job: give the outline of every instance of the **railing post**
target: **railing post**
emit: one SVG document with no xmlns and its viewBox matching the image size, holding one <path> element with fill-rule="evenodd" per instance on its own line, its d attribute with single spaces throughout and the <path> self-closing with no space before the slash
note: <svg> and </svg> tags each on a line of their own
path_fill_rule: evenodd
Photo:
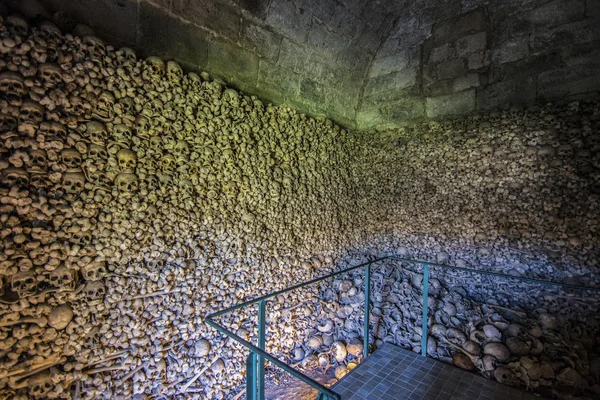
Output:
<svg viewBox="0 0 600 400">
<path fill-rule="evenodd" d="M 367 264 L 365 267 L 365 285 L 364 289 L 365 295 L 364 320 L 363 335 L 363 353 L 365 359 L 369 356 L 369 322 L 370 300 L 370 280 L 371 264 Z"/>
<path fill-rule="evenodd" d="M 256 397 L 257 388 L 256 385 L 256 369 L 257 363 L 256 354 L 251 350 L 247 358 L 246 369 L 246 400 L 257 400 Z"/>
<path fill-rule="evenodd" d="M 428 303 L 429 269 L 429 265 L 424 263 L 423 286 L 423 299 L 422 322 L 422 332 L 421 349 L 421 353 L 423 356 L 427 356 L 427 350 L 428 328 Z"/>
<path fill-rule="evenodd" d="M 264 299 L 258 303 L 258 346 L 261 350 L 265 350 L 265 337 L 266 323 L 265 319 L 266 309 L 266 303 Z M 263 355 L 258 355 L 257 372 L 256 376 L 257 386 L 257 400 L 264 400 L 265 392 L 265 386 L 264 382 L 265 374 L 265 364 Z"/>
</svg>

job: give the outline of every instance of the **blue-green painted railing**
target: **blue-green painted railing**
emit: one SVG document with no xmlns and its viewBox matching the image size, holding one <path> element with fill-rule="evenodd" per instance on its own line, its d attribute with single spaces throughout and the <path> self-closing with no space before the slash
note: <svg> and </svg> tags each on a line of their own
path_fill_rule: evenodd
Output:
<svg viewBox="0 0 600 400">
<path fill-rule="evenodd" d="M 441 268 L 522 281 L 532 283 L 566 288 L 587 290 L 600 292 L 600 287 L 592 287 L 509 275 L 500 273 L 446 265 L 417 260 L 406 259 L 392 256 L 377 259 L 318 278 L 286 288 L 211 314 L 206 317 L 207 324 L 240 343 L 250 350 L 246 366 L 246 400 L 264 400 L 265 388 L 264 383 L 265 359 L 317 390 L 319 394 L 318 400 L 341 400 L 341 396 L 273 356 L 265 351 L 266 307 L 266 300 L 274 297 L 360 268 L 364 268 L 365 298 L 363 335 L 363 357 L 369 357 L 369 331 L 370 291 L 371 265 L 383 261 L 392 260 L 423 265 L 423 297 L 421 354 L 425 357 L 427 352 L 428 324 L 428 304 L 430 268 Z M 257 345 L 252 344 L 215 322 L 214 319 L 223 315 L 256 303 L 258 303 L 258 341 Z"/>
</svg>

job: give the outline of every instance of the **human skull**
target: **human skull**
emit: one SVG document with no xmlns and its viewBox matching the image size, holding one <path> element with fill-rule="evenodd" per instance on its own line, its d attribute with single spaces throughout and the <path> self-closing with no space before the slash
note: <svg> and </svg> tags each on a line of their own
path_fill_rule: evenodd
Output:
<svg viewBox="0 0 600 400">
<path fill-rule="evenodd" d="M 176 167 L 176 161 L 175 157 L 171 154 L 167 154 L 162 157 L 161 164 L 163 173 L 167 174 L 171 174 L 175 171 Z"/>
<path fill-rule="evenodd" d="M 120 173 L 115 180 L 115 184 L 118 190 L 122 195 L 131 196 L 139 189 L 139 183 L 137 175 L 133 173 Z"/>
<path fill-rule="evenodd" d="M 62 33 L 58 27 L 52 23 L 48 21 L 44 21 L 39 24 L 38 29 L 40 36 L 48 42 L 53 43 L 58 43 L 62 41 L 63 37 Z"/>
<path fill-rule="evenodd" d="M 113 129 L 113 138 L 115 141 L 128 147 L 131 143 L 132 135 L 131 129 L 127 126 L 123 124 L 116 124 Z"/>
<path fill-rule="evenodd" d="M 87 265 L 82 268 L 81 270 L 83 278 L 87 281 L 98 281 L 104 278 L 107 272 L 106 265 L 106 261 L 94 261 Z"/>
<path fill-rule="evenodd" d="M 5 99 L 12 105 L 18 106 L 21 105 L 21 100 L 26 94 L 26 90 L 25 86 L 24 79 L 20 74 L 13 72 L 7 71 L 0 73 L 0 95 Z"/>
<path fill-rule="evenodd" d="M 40 77 L 44 83 L 45 88 L 51 88 L 56 86 L 62 82 L 62 71 L 60 67 L 56 64 L 52 63 L 46 63 L 39 66 L 38 71 Z"/>
<path fill-rule="evenodd" d="M 83 118 L 90 112 L 91 108 L 88 102 L 81 97 L 73 94 L 71 94 L 68 99 L 74 114 Z"/>
<path fill-rule="evenodd" d="M 134 172 L 137 164 L 137 154 L 133 151 L 129 149 L 121 149 L 117 154 L 118 163 L 120 168 L 122 172 L 127 172 L 131 173 Z"/>
<path fill-rule="evenodd" d="M 100 146 L 105 146 L 108 135 L 107 130 L 103 122 L 96 121 L 88 121 L 86 124 L 85 133 L 86 137 L 93 143 Z"/>
<path fill-rule="evenodd" d="M 2 173 L 0 176 L 0 181 L 4 187 L 10 188 L 14 186 L 25 187 L 29 184 L 29 175 L 27 171 L 21 168 L 8 167 L 2 171 Z"/>
<path fill-rule="evenodd" d="M 71 291 L 75 289 L 76 281 L 76 271 L 68 268 L 64 265 L 60 265 L 59 267 L 50 272 L 49 279 L 50 284 L 54 287 L 62 291 Z"/>
<path fill-rule="evenodd" d="M 38 127 L 44 116 L 45 110 L 43 106 L 38 103 L 31 100 L 25 100 L 21 106 L 19 112 L 18 120 L 19 124 L 19 132 L 26 135 L 33 138 Z"/>
<path fill-rule="evenodd" d="M 93 238 L 91 232 L 88 230 L 81 230 L 79 231 L 74 233 L 70 240 L 71 242 L 80 246 L 86 246 L 92 243 Z"/>
<path fill-rule="evenodd" d="M 92 61 L 97 61 L 102 62 L 106 52 L 106 46 L 102 40 L 94 36 L 85 36 L 83 39 L 83 43 L 86 45 L 89 56 Z"/>
<path fill-rule="evenodd" d="M 102 281 L 88 281 L 83 289 L 82 294 L 83 298 L 91 305 L 98 304 L 102 302 L 106 293 L 106 287 Z"/>
<path fill-rule="evenodd" d="M 166 371 L 166 364 L 164 360 L 165 359 L 160 359 L 160 360 L 153 363 L 148 363 L 144 368 L 146 375 L 149 379 L 160 379 Z"/>
<path fill-rule="evenodd" d="M 135 134 L 140 138 L 144 139 L 148 139 L 151 135 L 150 129 L 151 129 L 150 121 L 149 120 L 146 116 L 142 115 L 138 115 L 135 120 Z"/>
<path fill-rule="evenodd" d="M 6 113 L 0 113 L 0 129 L 2 132 L 6 132 L 11 130 L 17 127 L 18 121 L 18 119 L 14 116 L 10 114 Z"/>
<path fill-rule="evenodd" d="M 45 370 L 34 375 L 29 378 L 28 385 L 28 392 L 31 397 L 35 399 L 39 399 L 46 398 L 46 395 L 54 388 L 54 384 L 51 378 L 50 370 Z"/>
<path fill-rule="evenodd" d="M 135 65 L 137 61 L 137 56 L 134 50 L 130 48 L 126 47 L 124 47 L 116 51 L 117 59 L 118 62 L 125 66 L 131 67 Z"/>
<path fill-rule="evenodd" d="M 30 160 L 27 166 L 28 172 L 46 172 L 48 165 L 48 156 L 46 151 L 42 149 L 37 149 L 31 151 L 29 155 Z"/>
<path fill-rule="evenodd" d="M 135 111 L 135 103 L 133 99 L 129 97 L 121 97 L 115 105 L 114 110 L 117 114 L 117 115 L 122 116 L 127 115 L 132 116 Z"/>
<path fill-rule="evenodd" d="M 43 171 L 44 172 L 38 172 L 32 171 L 30 175 L 30 186 L 39 190 L 45 190 L 54 184 L 53 183 L 49 176 L 47 172 Z"/>
<path fill-rule="evenodd" d="M 88 155 L 89 159 L 97 166 L 105 164 L 108 157 L 108 153 L 105 147 L 97 144 L 92 144 L 89 146 Z"/>
<path fill-rule="evenodd" d="M 65 192 L 72 195 L 81 193 L 84 188 L 86 180 L 84 174 L 80 172 L 68 172 L 62 175 L 62 187 L 64 188 Z"/>
<path fill-rule="evenodd" d="M 108 91 L 103 91 L 99 96 L 92 115 L 102 121 L 107 122 L 112 120 L 114 116 L 114 112 L 115 100 L 114 96 Z"/>
<path fill-rule="evenodd" d="M 163 112 L 164 106 L 161 100 L 157 98 L 156 98 L 147 102 L 143 109 L 141 113 L 145 116 L 149 118 L 153 118 L 159 116 L 161 116 Z"/>
<path fill-rule="evenodd" d="M 80 169 L 82 164 L 83 160 L 81 153 L 77 149 L 73 148 L 69 148 L 61 150 L 61 159 L 63 164 L 69 169 Z"/>
<path fill-rule="evenodd" d="M 331 354 L 334 359 L 339 363 L 341 363 L 345 360 L 347 356 L 347 352 L 345 344 L 339 341 L 337 341 L 332 344 L 331 349 Z"/>
<path fill-rule="evenodd" d="M 37 290 L 37 285 L 38 285 L 35 272 L 31 270 L 29 271 L 21 271 L 11 276 L 11 290 L 18 294 L 19 298 L 23 298 L 35 294 Z"/>
<path fill-rule="evenodd" d="M 47 141 L 55 141 L 53 140 L 61 141 L 65 141 L 67 137 L 67 131 L 64 125 L 58 122 L 52 121 L 45 121 L 40 124 L 40 127 L 38 133 L 39 136 Z"/>
<path fill-rule="evenodd" d="M 495 379 L 499 382 L 506 385 L 515 386 L 519 386 L 519 379 L 513 371 L 508 368 L 504 366 L 500 366 L 494 370 L 494 375 Z"/>
<path fill-rule="evenodd" d="M 6 17 L 5 22 L 6 26 L 10 33 L 21 38 L 21 39 L 25 39 L 28 34 L 29 30 L 29 25 L 26 20 L 21 17 L 17 15 L 11 15 Z"/>
<path fill-rule="evenodd" d="M 180 82 L 180 81 L 183 76 L 183 72 L 179 64 L 174 61 L 170 60 L 172 61 L 168 61 L 166 67 L 167 71 L 167 75 L 171 81 L 171 82 L 176 83 Z"/>
<path fill-rule="evenodd" d="M 146 59 L 146 63 L 150 66 L 151 70 L 160 75 L 164 75 L 166 68 L 164 61 L 158 57 L 154 56 L 151 56 Z"/>
</svg>

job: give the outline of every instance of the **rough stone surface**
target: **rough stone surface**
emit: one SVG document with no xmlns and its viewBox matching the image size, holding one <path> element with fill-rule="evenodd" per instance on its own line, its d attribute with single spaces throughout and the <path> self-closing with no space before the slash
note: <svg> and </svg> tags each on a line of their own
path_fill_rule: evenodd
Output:
<svg viewBox="0 0 600 400">
<path fill-rule="evenodd" d="M 412 122 L 405 117 L 423 118 L 422 106 L 426 98 L 446 95 L 476 88 L 476 100 L 470 111 L 486 109 L 494 103 L 498 108 L 517 101 L 512 90 L 503 93 L 500 89 L 516 81 L 531 83 L 534 87 L 524 89 L 526 103 L 558 99 L 564 94 L 585 98 L 600 90 L 586 67 L 579 66 L 565 76 L 578 80 L 568 91 L 569 83 L 559 83 L 564 89 L 539 86 L 562 74 L 570 58 L 600 46 L 600 14 L 595 0 L 464 0 L 403 2 L 383 0 L 116 0 L 91 1 L 39 0 L 48 16 L 57 11 L 54 19 L 71 30 L 77 22 L 87 23 L 100 37 L 138 49 L 143 54 L 156 54 L 176 60 L 187 69 L 208 71 L 236 87 L 260 96 L 264 100 L 289 105 L 314 115 L 327 115 L 343 125 L 361 129 L 380 128 Z M 401 94 L 410 96 L 402 104 L 415 104 L 416 110 L 392 114 L 393 104 L 386 104 L 382 99 L 393 98 L 396 102 Z M 518 66 L 512 70 L 522 77 L 503 75 L 506 63 Z M 44 14 L 43 8 L 28 10 L 22 12 Z M 12 5 L 26 4 L 13 0 L 4 0 Z M 377 119 L 364 119 L 368 115 L 379 115 Z M 281 76 L 285 71 L 292 72 L 290 77 Z M 299 89 L 299 82 L 311 82 Z M 492 91 L 494 99 L 485 98 Z M 273 76 L 264 72 L 274 70 Z"/>
<path fill-rule="evenodd" d="M 402 113 L 396 119 L 380 109 L 387 106 L 383 100 L 389 98 L 388 90 L 393 90 L 391 83 L 386 87 L 382 86 L 381 75 L 393 76 L 395 71 L 404 71 L 409 62 L 408 51 L 418 45 L 424 50 L 416 66 L 421 72 L 410 92 L 411 96 L 427 98 L 427 115 L 439 117 L 445 112 L 455 114 L 506 107 L 517 104 L 531 104 L 540 101 L 593 97 L 600 89 L 597 72 L 593 72 L 597 61 L 594 51 L 600 44 L 600 18 L 596 1 L 516 1 L 470 0 L 462 1 L 458 11 L 454 2 L 441 2 L 430 7 L 408 8 L 398 18 L 389 35 L 381 45 L 369 70 L 356 121 L 358 128 L 387 128 L 395 124 L 402 125 L 410 115 L 421 116 L 419 104 L 415 113 Z"/>
</svg>

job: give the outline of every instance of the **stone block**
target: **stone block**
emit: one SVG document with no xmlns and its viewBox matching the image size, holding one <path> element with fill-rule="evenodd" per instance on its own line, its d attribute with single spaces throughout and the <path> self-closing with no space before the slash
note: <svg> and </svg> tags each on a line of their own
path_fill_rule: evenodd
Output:
<svg viewBox="0 0 600 400">
<path fill-rule="evenodd" d="M 554 52 L 558 49 L 568 52 L 576 45 L 594 42 L 599 40 L 600 36 L 600 23 L 595 19 L 585 19 L 585 20 L 574 22 L 550 29 L 538 29 L 531 38 L 531 50 L 532 54 L 536 55 Z"/>
<path fill-rule="evenodd" d="M 467 61 L 468 70 L 479 70 L 485 68 L 489 65 L 491 61 L 490 59 L 489 52 L 476 52 L 478 53 L 473 53 L 468 56 Z"/>
<path fill-rule="evenodd" d="M 444 80 L 439 80 L 428 82 L 424 82 L 424 94 L 428 96 L 435 96 L 452 93 L 454 91 L 453 86 L 454 79 L 446 79 Z"/>
<path fill-rule="evenodd" d="M 278 60 L 278 64 L 295 71 L 299 72 L 304 70 L 308 59 L 311 59 L 311 52 L 306 46 L 298 44 L 286 38 L 283 38 L 281 44 L 279 56 Z"/>
<path fill-rule="evenodd" d="M 303 77 L 300 81 L 300 90 L 299 97 L 303 102 L 313 104 L 316 106 L 323 103 L 325 99 L 326 88 L 321 84 L 308 78 Z"/>
<path fill-rule="evenodd" d="M 345 91 L 332 90 L 328 90 L 325 95 L 325 102 L 327 115 L 332 115 L 335 120 L 341 120 L 350 121 L 354 120 L 356 111 L 358 104 L 358 97 L 350 95 Z"/>
<path fill-rule="evenodd" d="M 315 21 L 310 28 L 307 41 L 309 47 L 314 51 L 321 54 L 324 57 L 334 60 L 347 48 L 349 44 L 347 39 L 335 33 L 329 31 L 325 25 Z"/>
<path fill-rule="evenodd" d="M 426 114 L 428 118 L 435 118 L 448 115 L 460 115 L 469 113 L 475 109 L 475 90 L 469 90 L 467 91 L 461 92 L 435 97 L 430 97 L 426 98 Z"/>
<path fill-rule="evenodd" d="M 451 42 L 464 35 L 470 33 L 480 32 L 485 30 L 487 23 L 483 9 L 477 9 L 460 16 L 451 18 L 434 24 L 432 32 L 435 43 L 442 43 Z"/>
<path fill-rule="evenodd" d="M 463 59 L 454 59 L 445 62 L 436 66 L 437 76 L 438 79 L 446 79 L 458 77 L 464 75 L 466 71 L 466 67 Z"/>
<path fill-rule="evenodd" d="M 333 1 L 315 1 L 311 2 L 311 6 L 312 4 L 311 10 L 312 14 L 320 21 L 326 24 L 330 22 L 336 8 L 337 3 Z"/>
<path fill-rule="evenodd" d="M 411 68 L 392 73 L 369 80 L 365 85 L 364 94 L 366 97 L 374 94 L 404 89 L 415 85 L 417 80 L 417 68 Z"/>
<path fill-rule="evenodd" d="M 480 52 L 485 50 L 487 46 L 487 36 L 486 32 L 479 32 L 474 34 L 473 34 L 459 38 L 456 42 L 456 49 L 458 56 L 465 56 L 473 53 Z"/>
<path fill-rule="evenodd" d="M 461 4 L 461 0 L 445 0 L 442 2 L 436 0 L 432 1 L 423 1 L 415 5 L 411 3 L 408 3 L 408 7 L 412 9 L 418 9 L 418 14 L 419 23 L 424 26 L 431 26 L 436 23 L 444 20 L 452 16 L 457 16 L 462 13 Z"/>
<path fill-rule="evenodd" d="M 455 48 L 449 42 L 440 46 L 433 48 L 430 53 L 429 57 L 429 61 L 439 63 L 444 61 L 449 58 L 455 57 Z"/>
<path fill-rule="evenodd" d="M 387 120 L 387 122 L 402 122 L 421 119 L 425 117 L 425 100 L 421 97 L 411 97 L 407 96 L 394 102 L 389 102 L 382 106 L 381 113 Z"/>
<path fill-rule="evenodd" d="M 298 8 L 291 0 L 273 0 L 269 8 L 266 18 L 266 22 L 276 30 L 286 36 L 299 42 L 305 42 L 311 23 L 311 14 L 305 10 Z"/>
<path fill-rule="evenodd" d="M 564 68 L 553 69 L 542 73 L 538 77 L 538 95 L 541 99 L 548 100 L 567 98 L 575 98 L 585 94 L 592 93 L 600 91 L 600 74 L 598 74 L 600 67 L 600 61 L 591 61 L 581 60 L 579 64 L 574 62 Z"/>
<path fill-rule="evenodd" d="M 360 109 L 356 114 L 356 127 L 359 129 L 364 130 L 372 128 L 380 124 L 384 123 L 387 119 L 381 114 L 380 109 Z"/>
<path fill-rule="evenodd" d="M 238 8 L 223 2 L 218 3 L 213 0 L 172 0 L 171 10 L 176 15 L 199 26 L 206 28 L 235 41 L 239 35 L 241 27 L 241 15 Z M 155 25 L 154 29 L 160 30 Z"/>
<path fill-rule="evenodd" d="M 361 20 L 376 30 L 378 30 L 384 23 L 389 22 L 388 18 L 389 14 L 388 11 L 376 4 L 371 1 L 366 1 L 364 5 L 360 11 L 356 15 L 360 17 Z"/>
<path fill-rule="evenodd" d="M 563 0 L 556 0 L 536 8 L 528 13 L 528 17 L 534 24 L 549 27 L 555 26 L 584 18 L 585 14 L 585 0 L 571 0 L 567 1 Z"/>
<path fill-rule="evenodd" d="M 286 96 L 295 96 L 298 92 L 299 89 L 300 75 L 291 70 L 285 68 L 265 60 L 261 60 L 259 66 L 258 81 L 258 85 L 263 88 L 280 94 Z"/>
<path fill-rule="evenodd" d="M 231 78 L 235 77 L 237 79 L 247 83 L 256 82 L 259 68 L 259 59 L 256 54 L 240 47 L 233 43 L 213 38 L 209 43 L 208 58 L 208 66 L 209 72 L 218 72 Z"/>
<path fill-rule="evenodd" d="M 470 73 L 464 76 L 456 78 L 453 82 L 452 89 L 455 92 L 457 92 L 472 88 L 480 86 L 480 78 L 479 74 L 475 73 Z"/>
<path fill-rule="evenodd" d="M 351 40 L 357 37 L 360 33 L 364 24 L 359 17 L 356 16 L 347 10 L 345 6 L 338 4 L 329 25 L 330 29 L 343 36 Z"/>
<path fill-rule="evenodd" d="M 360 33 L 351 46 L 371 55 L 371 57 L 377 53 L 380 46 L 382 40 L 379 35 L 367 26 L 365 26 Z"/>
<path fill-rule="evenodd" d="M 529 53 L 529 36 L 523 36 L 521 37 L 512 39 L 497 46 L 493 49 L 493 59 L 495 63 L 505 63 L 517 61 L 528 57 Z"/>
<path fill-rule="evenodd" d="M 337 60 L 338 64 L 344 68 L 348 69 L 359 70 L 363 72 L 363 77 L 369 65 L 374 55 L 361 49 L 353 46 L 349 46 L 341 53 Z"/>
<path fill-rule="evenodd" d="M 400 53 L 393 55 L 375 59 L 372 61 L 368 77 L 370 78 L 374 78 L 404 69 L 408 66 L 409 59 L 407 54 Z"/>
<path fill-rule="evenodd" d="M 269 7 L 270 0 L 230 0 L 235 6 L 245 10 L 253 16 L 260 19 L 264 19 L 267 11 Z"/>
<path fill-rule="evenodd" d="M 164 11 L 147 3 L 140 3 L 139 27 L 139 46 L 144 49 L 147 53 L 166 57 L 170 57 L 178 59 L 200 67 L 206 67 L 208 63 L 208 41 L 205 33 L 192 24 L 184 22 L 177 18 L 164 13 Z M 156 29 L 159 25 L 160 29 Z"/>
<path fill-rule="evenodd" d="M 493 83 L 479 89 L 477 95 L 477 108 L 484 111 L 496 109 L 513 105 L 527 105 L 534 104 L 536 100 L 536 80 L 534 76 L 522 73 L 521 75 L 515 74 L 507 77 L 499 82 Z"/>
<path fill-rule="evenodd" d="M 282 39 L 280 35 L 272 32 L 262 27 L 245 20 L 244 19 L 242 26 L 242 32 L 240 38 L 240 44 L 252 51 L 257 52 L 260 56 L 272 61 L 276 61 L 279 55 L 279 51 Z"/>
</svg>

